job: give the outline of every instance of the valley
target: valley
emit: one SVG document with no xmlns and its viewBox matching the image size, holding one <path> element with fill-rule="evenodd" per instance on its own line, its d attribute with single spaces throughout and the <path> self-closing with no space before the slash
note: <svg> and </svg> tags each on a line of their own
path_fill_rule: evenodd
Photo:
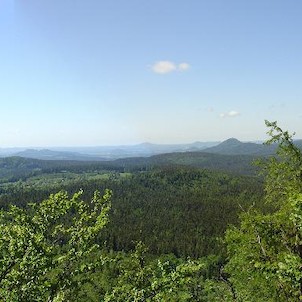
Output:
<svg viewBox="0 0 302 302">
<path fill-rule="evenodd" d="M 231 139 L 202 151 L 187 151 L 158 154 L 145 157 L 132 157 L 91 161 L 50 159 L 46 160 L 16 156 L 0 158 L 0 204 L 7 226 L 15 219 L 16 226 L 5 228 L 1 232 L 12 230 L 22 221 L 27 221 L 22 234 L 30 237 L 35 235 L 38 221 L 44 231 L 37 237 L 20 242 L 20 238 L 15 242 L 19 249 L 27 248 L 27 240 L 36 242 L 33 248 L 33 257 L 47 257 L 37 267 L 47 271 L 47 281 L 56 286 L 61 282 L 64 287 L 67 280 L 73 284 L 68 295 L 76 301 L 92 301 L 122 301 L 129 296 L 136 295 L 139 287 L 149 297 L 155 294 L 166 300 L 168 292 L 174 291 L 173 302 L 183 295 L 182 301 L 204 301 L 221 296 L 224 301 L 232 301 L 232 291 L 229 286 L 228 273 L 233 273 L 239 281 L 238 271 L 229 266 L 237 259 L 238 251 L 230 253 L 230 248 L 238 236 L 244 219 L 253 219 L 252 213 L 261 213 L 262 217 L 270 217 L 279 211 L 277 204 L 267 202 L 268 189 L 271 184 L 259 172 L 265 166 L 282 171 L 282 162 L 275 168 L 273 159 L 276 154 L 276 145 L 267 146 L 241 142 Z M 90 220 L 97 212 L 90 214 L 86 211 L 97 211 L 96 207 L 91 207 L 100 193 L 95 192 L 105 192 L 99 214 L 104 215 L 90 226 Z M 92 238 L 85 243 L 85 235 L 75 235 L 87 227 L 86 232 L 91 232 L 99 223 L 100 227 L 91 233 Z M 37 280 L 33 285 L 47 297 L 50 290 Z M 166 282 L 166 289 L 151 290 L 153 282 Z M 39 251 L 48 245 L 56 253 L 43 256 Z M 43 263 L 52 257 L 55 264 L 58 259 L 66 259 L 52 267 Z M 33 268 L 32 263 L 28 263 L 28 275 L 19 279 L 36 278 L 29 273 Z M 0 235 L 0 244 L 6 256 L 5 238 Z M 32 285 L 26 295 L 36 295 L 36 290 Z M 70 262 L 79 267 L 75 276 L 74 269 L 68 266 Z M 52 217 L 58 217 L 48 227 L 44 227 Z M 80 246 L 73 241 L 72 236 L 79 236 Z M 133 295 L 124 290 L 124 286 L 134 289 Z M 4 256 L 3 261 L 10 265 L 11 257 Z M 15 292 L 20 296 L 20 286 L 15 286 Z M 41 247 L 37 238 L 45 238 Z M 174 278 L 175 274 L 179 274 L 179 282 Z M 85 252 L 85 244 L 91 247 Z M 298 147 L 294 147 L 297 153 L 301 152 Z M 261 167 L 255 163 L 262 162 Z M 69 201 L 67 196 L 73 196 Z M 21 255 L 20 261 L 25 261 Z M 85 268 L 85 274 L 80 273 Z"/>
</svg>

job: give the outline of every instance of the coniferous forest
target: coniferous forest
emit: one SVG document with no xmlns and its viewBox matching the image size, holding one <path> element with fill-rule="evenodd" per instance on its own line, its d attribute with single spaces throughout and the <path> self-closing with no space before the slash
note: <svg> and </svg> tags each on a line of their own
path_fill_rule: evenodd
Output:
<svg viewBox="0 0 302 302">
<path fill-rule="evenodd" d="M 275 156 L 260 158 L 256 167 L 251 165 L 251 158 L 237 158 L 230 167 L 217 161 L 212 170 L 204 157 L 202 167 L 192 156 L 187 165 L 183 160 L 163 161 L 130 160 L 103 163 L 60 161 L 43 161 L 14 157 L 1 159 L 0 166 L 1 179 L 0 188 L 0 301 L 243 301 L 302 301 L 302 155 L 289 133 L 279 128 L 276 122 L 267 122 L 270 138 L 268 144 L 278 144 L 278 150 Z"/>
</svg>

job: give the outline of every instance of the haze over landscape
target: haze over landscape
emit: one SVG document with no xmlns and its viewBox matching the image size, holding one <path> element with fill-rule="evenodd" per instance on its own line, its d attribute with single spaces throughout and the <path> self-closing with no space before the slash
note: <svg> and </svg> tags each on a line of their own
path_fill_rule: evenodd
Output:
<svg viewBox="0 0 302 302">
<path fill-rule="evenodd" d="M 302 302 L 302 105 L 302 35 L 302 0 L 258 0 L 253 1 L 237 0 L 114 0 L 0 0 L 0 302 L 101 302 L 153 301 L 158 302 Z"/>
<path fill-rule="evenodd" d="M 296 138 L 301 137 L 301 78 L 302 74 L 301 1 L 283 1 L 279 0 L 255 1 L 224 0 L 204 1 L 145 1 L 133 0 L 129 1 L 63 0 L 41 1 L 1 0 L 0 5 L 0 26 L 1 44 L 0 51 L 1 77 L 0 86 L 1 117 L 0 147 L 22 147 L 130 145 L 145 142 L 164 144 L 223 141 L 231 137 L 244 141 L 262 140 L 266 138 L 264 120 L 276 120 L 285 129 L 297 132 Z"/>
</svg>

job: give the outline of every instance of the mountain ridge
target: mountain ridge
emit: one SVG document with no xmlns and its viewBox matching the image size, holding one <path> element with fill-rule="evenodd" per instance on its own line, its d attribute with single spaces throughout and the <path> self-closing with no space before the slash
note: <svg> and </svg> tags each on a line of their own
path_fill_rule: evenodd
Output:
<svg viewBox="0 0 302 302">
<path fill-rule="evenodd" d="M 67 160 L 90 161 L 102 161 L 136 157 L 148 157 L 161 154 L 180 152 L 204 152 L 216 154 L 235 155 L 269 156 L 275 154 L 277 146 L 276 144 L 271 145 L 267 145 L 257 142 L 243 142 L 235 138 L 230 138 L 221 142 L 202 142 L 198 141 L 186 144 L 155 144 L 147 142 L 135 145 L 106 146 L 84 147 L 66 147 L 32 148 L 0 148 L 0 157 L 19 156 L 26 158 L 32 158 L 44 160 Z M 300 148 L 302 148 L 302 140 L 294 140 L 295 144 Z"/>
<path fill-rule="evenodd" d="M 255 143 L 251 142 L 242 142 L 235 138 L 230 138 L 226 140 L 215 146 L 202 150 L 205 152 L 217 154 L 232 155 L 244 155 L 263 156 L 267 156 L 272 155 L 276 153 L 277 145 L 277 144 L 268 145 Z"/>
</svg>

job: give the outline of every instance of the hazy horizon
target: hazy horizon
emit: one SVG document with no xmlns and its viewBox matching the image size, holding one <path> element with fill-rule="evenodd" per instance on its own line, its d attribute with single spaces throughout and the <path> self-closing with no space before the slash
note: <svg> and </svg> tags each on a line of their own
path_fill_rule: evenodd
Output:
<svg viewBox="0 0 302 302">
<path fill-rule="evenodd" d="M 22 150 L 31 149 L 40 150 L 47 149 L 60 150 L 69 149 L 102 148 L 108 148 L 129 147 L 133 147 L 146 144 L 164 146 L 171 146 L 197 144 L 199 143 L 204 144 L 219 144 L 230 139 L 238 139 L 234 137 L 232 137 L 222 140 L 216 140 L 202 141 L 200 140 L 187 142 L 171 143 L 167 143 L 145 142 L 140 142 L 129 144 L 123 144 L 101 145 L 60 145 L 62 146 L 54 145 L 32 145 L 16 146 L 12 146 L 4 147 L 0 146 L 0 150 L 11 149 L 18 149 Z M 238 140 L 243 143 L 251 143 L 262 144 L 267 140 Z M 302 140 L 301 138 L 294 137 L 294 141 L 298 141 Z"/>
<path fill-rule="evenodd" d="M 149 1 L 133 0 L 125 1 L 33 0 L 23 1 L 1 0 L 0 5 L 0 31 L 2 43 L 0 50 L 1 73 L 0 89 L 1 114 L 0 148 L 36 147 L 74 147 L 134 145 L 144 142 L 159 144 L 174 144 L 216 141 L 222 141 L 234 136 L 241 141 L 261 141 L 267 138 L 264 120 L 277 121 L 280 127 L 296 134 L 295 138 L 301 137 L 302 107 L 302 92 L 301 88 L 302 72 L 302 2 L 274 0 L 260 1 L 219 0 L 207 1 L 190 0 L 186 1 Z"/>
</svg>

